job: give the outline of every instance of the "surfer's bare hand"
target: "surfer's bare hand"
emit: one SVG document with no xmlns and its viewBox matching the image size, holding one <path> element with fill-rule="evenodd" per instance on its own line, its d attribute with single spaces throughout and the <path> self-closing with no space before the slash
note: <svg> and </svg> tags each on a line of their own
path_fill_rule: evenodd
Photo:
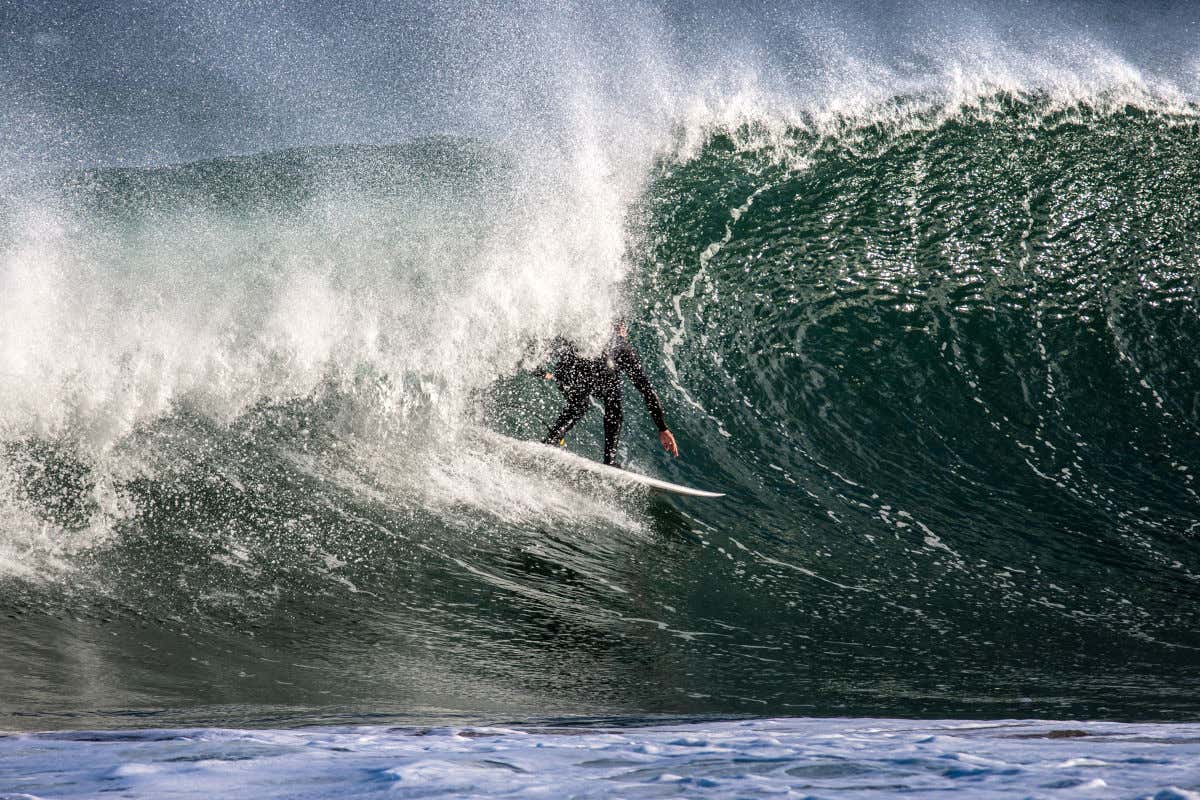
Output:
<svg viewBox="0 0 1200 800">
<path fill-rule="evenodd" d="M 544 379 L 547 380 L 552 380 L 554 379 L 554 375 L 555 374 L 548 372 L 544 374 Z"/>
<path fill-rule="evenodd" d="M 668 430 L 664 430 L 659 433 L 659 440 L 665 450 L 673 456 L 678 457 L 679 453 L 677 444 L 672 432 Z"/>
</svg>

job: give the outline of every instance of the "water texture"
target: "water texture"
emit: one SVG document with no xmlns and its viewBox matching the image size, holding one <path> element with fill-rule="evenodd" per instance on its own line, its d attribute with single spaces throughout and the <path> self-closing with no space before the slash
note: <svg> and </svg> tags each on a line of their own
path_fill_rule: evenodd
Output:
<svg viewBox="0 0 1200 800">
<path fill-rule="evenodd" d="M 1197 725 L 1158 724 L 1001 722 L 990 723 L 768 719 L 756 721 L 659 724 L 651 727 L 606 727 L 603 719 L 581 727 L 348 727 L 277 730 L 186 729 L 18 735 L 0 739 L 0 791 L 5 798 L 115 796 L 119 797 L 238 798 L 506 797 L 647 798 L 837 797 L 849 792 L 861 797 L 930 796 L 956 792 L 975 798 L 1077 797 L 1194 800 L 1198 793 L 1181 787 L 1195 781 L 1200 750 Z"/>
<path fill-rule="evenodd" d="M 1187 10 L 989 9 L 947 17 L 936 4 L 879 11 L 796 5 L 769 17 L 700 7 L 437 9 L 348 10 L 327 41 L 324 12 L 223 7 L 55 13 L 35 5 L 13 11 L 0 195 L 0 730 L 478 722 L 593 716 L 714 715 L 1092 719 L 1179 722 L 1198 720 L 1200 383 L 1194 360 L 1200 341 L 1200 118 Z M 648 496 L 520 457 L 493 435 L 539 438 L 561 399 L 538 374 L 553 335 L 598 345 L 616 314 L 625 314 L 684 455 L 669 460 L 631 392 L 621 462 L 661 478 L 729 493 L 716 503 Z M 572 451 L 599 456 L 599 412 L 571 433 Z M 123 57 L 77 45 L 122 30 Z M 914 766 L 911 786 L 950 779 Z"/>
</svg>

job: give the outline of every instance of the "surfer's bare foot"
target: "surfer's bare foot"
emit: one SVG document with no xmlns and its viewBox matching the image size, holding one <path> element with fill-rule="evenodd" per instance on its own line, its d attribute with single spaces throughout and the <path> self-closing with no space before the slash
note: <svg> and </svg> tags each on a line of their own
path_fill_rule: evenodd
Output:
<svg viewBox="0 0 1200 800">
<path fill-rule="evenodd" d="M 668 430 L 664 430 L 659 433 L 659 440 L 665 450 L 673 456 L 678 457 L 679 453 L 677 444 L 672 432 Z"/>
</svg>

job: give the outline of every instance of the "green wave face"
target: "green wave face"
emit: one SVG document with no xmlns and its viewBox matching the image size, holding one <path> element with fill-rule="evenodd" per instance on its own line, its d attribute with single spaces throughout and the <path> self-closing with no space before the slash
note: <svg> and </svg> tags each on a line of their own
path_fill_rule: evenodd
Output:
<svg viewBox="0 0 1200 800">
<path fill-rule="evenodd" d="M 497 249 L 545 226 L 510 227 L 524 213 L 511 159 L 472 141 L 445 139 L 392 148 L 324 148 L 159 170 L 77 174 L 57 194 L 71 221 L 55 241 L 79 245 L 140 328 L 84 319 L 103 347 L 52 377 L 75 404 L 40 417 L 13 387 L 6 396 L 0 596 L 0 706 L 6 726 L 205 720 L 247 723 L 391 716 L 718 713 L 1194 718 L 1199 556 L 1196 548 L 1197 385 L 1200 133 L 1193 112 L 999 94 L 951 113 L 899 113 L 878 124 L 747 126 L 710 133 L 689 157 L 663 156 L 623 217 L 624 270 L 553 276 L 528 249 L 487 282 Z M 560 398 L 525 372 L 545 336 L 601 329 L 618 290 L 684 453 L 677 463 L 655 453 L 652 426 L 628 396 L 625 460 L 637 468 L 730 495 L 713 503 L 629 496 L 506 455 L 477 430 L 538 437 Z M 203 359 L 153 336 L 183 328 L 206 343 Z M 572 449 L 599 452 L 597 413 L 573 433 Z M 337 327 L 304 319 L 313 307 L 327 310 Z M 9 232 L 9 255 L 33 247 Z"/>
<path fill-rule="evenodd" d="M 859 658 L 879 657 L 891 679 L 923 674 L 947 687 L 1033 669 L 1068 695 L 1092 693 L 1066 676 L 1079 669 L 1109 693 L 1109 677 L 1133 685 L 1157 680 L 1116 668 L 1134 653 L 1160 652 L 1164 663 L 1188 664 L 1196 644 L 1179 602 L 1195 593 L 1197 390 L 1191 352 L 1198 333 L 1196 211 L 1188 189 L 1198 178 L 1196 121 L 1132 108 L 1053 107 L 1039 98 L 1000 97 L 962 114 L 904 130 L 868 129 L 834 139 L 795 133 L 785 150 L 747 150 L 717 138 L 695 162 L 667 170 L 646 205 L 651 227 L 642 287 L 671 378 L 693 411 L 710 482 L 739 485 L 748 508 L 718 509 L 704 519 L 735 537 L 749 528 L 766 553 L 856 589 L 847 593 L 780 568 L 761 586 L 778 624 L 834 625 L 825 635 L 864 645 Z M 803 612 L 784 614 L 785 597 Z"/>
</svg>

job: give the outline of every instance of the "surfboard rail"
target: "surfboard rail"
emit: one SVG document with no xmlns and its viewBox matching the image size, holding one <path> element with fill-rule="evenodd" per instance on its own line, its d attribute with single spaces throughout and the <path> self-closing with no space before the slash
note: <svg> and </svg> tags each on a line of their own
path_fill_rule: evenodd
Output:
<svg viewBox="0 0 1200 800">
<path fill-rule="evenodd" d="M 630 470 L 593 462 L 589 462 L 594 469 L 606 470 L 617 479 L 630 481 L 643 485 L 661 492 L 683 496 L 707 498 L 715 498 L 724 497 L 726 493 L 704 490 L 672 483 L 664 480 L 655 478 Z"/>
<path fill-rule="evenodd" d="M 566 466 L 610 480 L 641 486 L 656 492 L 681 496 L 704 498 L 718 498 L 726 496 L 724 492 L 716 492 L 677 484 L 627 469 L 615 467 L 599 463 L 570 452 L 562 448 L 533 441 L 519 440 L 488 430 L 484 436 L 497 442 L 539 457 L 548 455 Z"/>
</svg>

